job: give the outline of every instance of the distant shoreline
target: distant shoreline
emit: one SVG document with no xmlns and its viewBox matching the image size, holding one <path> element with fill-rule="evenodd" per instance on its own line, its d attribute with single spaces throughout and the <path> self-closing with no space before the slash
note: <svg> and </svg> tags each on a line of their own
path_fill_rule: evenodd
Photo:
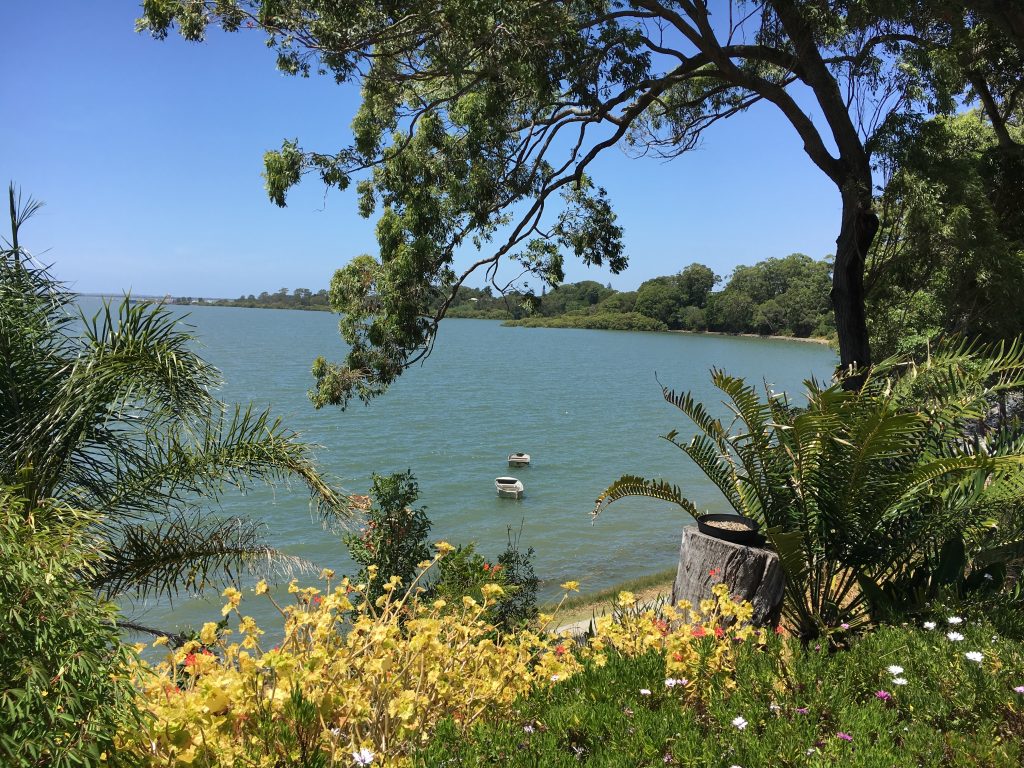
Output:
<svg viewBox="0 0 1024 768">
<path fill-rule="evenodd" d="M 709 336 L 734 337 L 774 340 L 796 341 L 827 346 L 833 344 L 832 339 L 821 337 L 802 337 L 778 335 L 765 335 L 753 333 L 733 333 L 718 331 L 696 331 L 677 329 L 669 329 L 665 331 L 646 331 L 639 329 L 619 329 L 623 330 L 636 330 L 636 332 L 667 332 L 700 336 L 704 335 Z M 202 306 L 311 311 L 331 311 L 330 307 L 320 305 L 287 307 L 278 307 L 254 304 L 228 303 L 236 300 L 221 300 L 207 302 L 183 303 L 172 301 L 166 303 L 176 306 Z M 442 319 L 456 319 L 504 321 L 497 318 L 447 316 Z M 152 300 L 157 297 L 133 297 L 132 300 Z M 615 330 L 617 329 L 584 328 L 581 330 Z M 82 296 L 106 296 L 98 294 L 78 294 Z M 556 328 L 559 326 L 534 326 Z M 531 327 L 529 326 L 508 326 L 512 327 Z"/>
<path fill-rule="evenodd" d="M 714 331 L 668 330 L 671 333 L 679 333 L 693 335 L 708 335 L 730 337 L 740 337 L 762 339 L 794 341 L 818 344 L 821 345 L 832 345 L 832 340 L 825 337 L 802 337 L 778 335 L 766 335 L 750 333 L 733 333 Z"/>
</svg>

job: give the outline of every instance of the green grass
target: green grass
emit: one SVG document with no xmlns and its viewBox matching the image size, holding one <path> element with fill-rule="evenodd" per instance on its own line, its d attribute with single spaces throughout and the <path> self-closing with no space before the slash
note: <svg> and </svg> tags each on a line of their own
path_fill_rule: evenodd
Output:
<svg viewBox="0 0 1024 768">
<path fill-rule="evenodd" d="M 421 768 L 495 765 L 554 768 L 585 765 L 606 767 L 673 766 L 707 767 L 826 766 L 865 768 L 965 766 L 1019 768 L 1024 758 L 1024 696 L 1012 689 L 1024 684 L 1024 645 L 1001 637 L 993 641 L 990 625 L 970 623 L 956 627 L 967 639 L 952 643 L 944 633 L 950 629 L 885 628 L 864 636 L 845 651 L 834 652 L 773 638 L 765 651 L 750 646 L 741 653 L 734 692 L 710 694 L 705 703 L 686 705 L 664 685 L 664 660 L 658 652 L 632 659 L 612 654 L 604 668 L 588 666 L 584 672 L 517 702 L 511 717 L 479 724 L 466 735 L 447 722 L 413 762 Z M 894 685 L 890 665 L 902 666 L 907 685 Z M 967 651 L 981 651 L 985 658 L 980 666 L 964 657 Z M 740 716 L 748 723 L 742 730 L 732 724 Z M 885 690 L 892 698 L 887 703 L 877 693 Z"/>
</svg>

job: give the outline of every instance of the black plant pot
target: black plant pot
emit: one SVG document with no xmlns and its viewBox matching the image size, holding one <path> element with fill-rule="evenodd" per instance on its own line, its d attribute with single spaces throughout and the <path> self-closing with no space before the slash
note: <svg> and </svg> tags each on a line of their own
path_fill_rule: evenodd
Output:
<svg viewBox="0 0 1024 768">
<path fill-rule="evenodd" d="M 738 544 L 750 546 L 762 546 L 766 541 L 765 536 L 759 532 L 759 523 L 747 517 L 735 514 L 707 514 L 697 518 L 698 530 L 705 535 Z M 725 522 L 745 525 L 745 529 L 724 528 L 714 524 L 717 522 Z"/>
</svg>

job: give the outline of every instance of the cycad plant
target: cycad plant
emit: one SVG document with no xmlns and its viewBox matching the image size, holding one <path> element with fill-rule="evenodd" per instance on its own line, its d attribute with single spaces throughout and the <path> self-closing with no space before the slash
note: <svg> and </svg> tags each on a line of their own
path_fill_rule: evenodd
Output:
<svg viewBox="0 0 1024 768">
<path fill-rule="evenodd" d="M 806 382 L 807 407 L 798 408 L 768 389 L 764 397 L 742 380 L 716 370 L 711 375 L 733 417 L 726 426 L 689 395 L 663 390 L 665 399 L 680 409 L 698 428 L 694 438 L 682 442 L 675 431 L 663 436 L 687 455 L 719 489 L 736 512 L 759 521 L 780 558 L 787 579 L 784 618 L 806 640 L 840 625 L 884 619 L 925 602 L 942 588 L 982 583 L 998 588 L 1006 559 L 1023 554 L 1024 441 L 1009 434 L 970 437 L 970 428 L 985 416 L 994 395 L 1024 385 L 1024 346 L 1019 342 L 995 347 L 976 347 L 963 343 L 943 343 L 922 363 L 893 358 L 872 368 L 858 391 Z M 695 518 L 700 514 L 679 488 L 663 481 L 625 475 L 600 494 L 593 515 L 625 496 L 646 496 L 673 502 Z"/>
<path fill-rule="evenodd" d="M 307 486 L 318 515 L 327 522 L 347 513 L 347 498 L 328 484 L 313 463 L 309 447 L 267 411 L 225 406 L 211 394 L 220 382 L 218 372 L 194 352 L 193 338 L 179 318 L 162 305 L 125 300 L 115 307 L 107 303 L 91 320 L 74 313 L 73 297 L 18 242 L 19 228 L 39 204 L 18 201 L 10 189 L 12 233 L 0 256 L 0 484 L 17 488 L 30 509 L 50 499 L 100 514 L 99 532 L 107 543 L 108 554 L 88 580 L 106 597 L 166 595 L 202 588 L 209 580 L 232 578 L 243 568 L 274 569 L 295 564 L 264 543 L 261 524 L 249 519 L 218 516 L 207 511 L 228 487 L 243 491 L 254 482 L 298 480 Z"/>
</svg>

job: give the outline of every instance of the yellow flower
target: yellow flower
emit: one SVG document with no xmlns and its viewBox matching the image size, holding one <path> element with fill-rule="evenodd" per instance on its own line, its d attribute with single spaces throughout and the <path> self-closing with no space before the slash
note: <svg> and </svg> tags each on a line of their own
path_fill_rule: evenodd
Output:
<svg viewBox="0 0 1024 768">
<path fill-rule="evenodd" d="M 560 585 L 562 589 L 569 591 L 579 592 L 580 585 L 578 581 L 568 581 Z"/>
<path fill-rule="evenodd" d="M 153 640 L 152 647 L 159 647 L 168 645 L 169 638 L 166 636 L 161 636 Z"/>
<path fill-rule="evenodd" d="M 255 586 L 254 590 L 256 595 L 260 595 L 265 594 L 268 590 L 268 586 L 266 581 L 261 579 Z"/>
<path fill-rule="evenodd" d="M 218 625 L 213 622 L 206 622 L 203 627 L 200 633 L 200 640 L 207 646 L 212 645 L 216 642 Z"/>
<path fill-rule="evenodd" d="M 440 541 L 435 544 L 435 547 L 439 553 L 439 554 L 444 555 L 455 550 L 456 548 L 448 542 L 444 541 Z"/>
<path fill-rule="evenodd" d="M 630 605 L 636 602 L 635 595 L 631 592 L 627 591 L 623 591 L 618 594 L 618 602 L 622 605 Z"/>
<path fill-rule="evenodd" d="M 297 580 L 293 579 L 289 584 L 288 589 L 289 594 L 294 594 L 299 592 L 299 588 L 297 584 Z"/>
<path fill-rule="evenodd" d="M 222 615 L 227 616 L 232 610 L 237 608 L 240 603 L 241 597 L 241 593 L 236 589 L 232 587 L 228 587 L 221 595 L 229 600 L 222 608 Z"/>
<path fill-rule="evenodd" d="M 482 586 L 481 589 L 482 594 L 485 600 L 489 601 L 503 595 L 505 592 L 504 588 L 500 585 L 496 583 L 487 583 Z"/>
<path fill-rule="evenodd" d="M 335 574 L 334 569 L 325 568 L 320 571 L 319 577 L 321 580 L 325 580 L 334 578 Z"/>
</svg>

